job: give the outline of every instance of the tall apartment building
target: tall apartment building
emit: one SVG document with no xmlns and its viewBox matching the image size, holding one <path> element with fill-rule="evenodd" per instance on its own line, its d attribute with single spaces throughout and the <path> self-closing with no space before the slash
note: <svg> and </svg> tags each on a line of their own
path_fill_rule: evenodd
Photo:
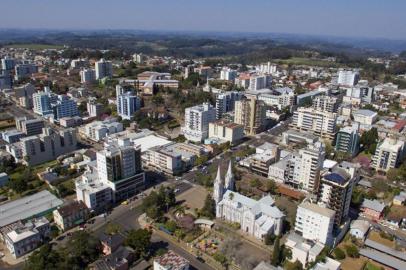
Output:
<svg viewBox="0 0 406 270">
<path fill-rule="evenodd" d="M 359 105 L 362 103 L 369 103 L 373 102 L 374 98 L 374 88 L 367 85 L 355 85 L 357 86 L 347 88 L 345 96 L 343 98 L 343 102 L 346 103 L 355 105 Z"/>
<path fill-rule="evenodd" d="M 196 142 L 200 142 L 208 137 L 209 125 L 210 122 L 214 122 L 216 118 L 216 111 L 214 107 L 208 103 L 203 103 L 203 104 L 190 107 L 185 109 L 185 126 L 181 128 L 183 133 L 187 140 Z"/>
<path fill-rule="evenodd" d="M 313 109 L 322 112 L 337 113 L 338 109 L 338 99 L 334 97 L 328 96 L 319 96 L 314 99 L 313 98 L 312 105 Z"/>
<path fill-rule="evenodd" d="M 22 132 L 27 136 L 31 136 L 34 135 L 41 134 L 44 127 L 44 121 L 40 119 L 27 119 L 27 117 L 21 117 L 15 119 L 17 131 L 18 130 Z"/>
<path fill-rule="evenodd" d="M 117 111 L 118 115 L 124 119 L 128 119 L 129 120 L 133 118 L 135 112 L 138 111 L 141 107 L 141 100 L 139 97 L 135 95 L 131 92 L 124 92 L 126 93 L 119 94 L 117 97 Z"/>
<path fill-rule="evenodd" d="M 14 69 L 15 69 L 15 80 L 17 81 L 30 77 L 33 73 L 37 73 L 38 71 L 38 66 L 37 66 L 34 64 L 17 64 Z"/>
<path fill-rule="evenodd" d="M 289 163 L 287 164 L 288 168 L 288 179 L 287 183 L 292 185 L 297 188 L 311 192 L 316 192 L 319 186 L 320 174 L 323 164 L 325 157 L 325 151 L 324 144 L 320 142 L 316 142 L 315 144 L 310 144 L 305 148 L 299 150 L 299 152 L 293 155 Z"/>
<path fill-rule="evenodd" d="M 54 95 L 47 86 L 44 90 L 33 94 L 33 111 L 38 114 L 42 116 L 47 116 L 52 115 L 55 120 L 58 120 L 65 117 L 69 117 L 78 116 L 79 114 L 78 108 L 76 102 L 65 95 Z"/>
<path fill-rule="evenodd" d="M 109 187 L 110 187 L 113 193 L 113 201 L 119 201 L 128 198 L 136 194 L 145 188 L 145 174 L 142 169 L 141 164 L 141 149 L 127 138 L 124 139 L 113 139 L 106 142 L 103 150 L 97 152 L 97 172 L 100 181 L 104 183 Z"/>
<path fill-rule="evenodd" d="M 89 63 L 87 59 L 75 59 L 71 61 L 70 66 L 73 69 L 79 69 L 84 67 L 88 65 L 88 63 Z"/>
<path fill-rule="evenodd" d="M 330 171 L 324 173 L 321 178 L 318 194 L 318 204 L 321 206 L 335 211 L 334 224 L 338 226 L 347 220 L 349 211 L 353 187 L 358 179 L 358 167 L 351 163 L 343 162 L 336 166 Z"/>
<path fill-rule="evenodd" d="M 253 91 L 271 87 L 272 83 L 272 76 L 270 75 L 253 75 L 250 77 L 249 90 L 252 91 Z"/>
<path fill-rule="evenodd" d="M 312 108 L 306 108 L 300 107 L 294 112 L 292 122 L 290 126 L 295 129 L 299 131 L 307 131 L 312 133 L 317 136 L 327 139 L 332 140 L 335 138 L 336 130 L 336 124 L 337 114 L 328 112 L 321 112 L 316 110 Z"/>
<path fill-rule="evenodd" d="M 265 127 L 266 121 L 266 106 L 264 102 L 260 101 L 253 97 L 249 99 L 244 99 L 235 102 L 235 111 L 234 122 L 238 124 L 243 125 L 244 129 L 246 135 L 254 135 L 263 131 Z"/>
<path fill-rule="evenodd" d="M 71 128 L 58 131 L 55 131 L 49 128 L 44 128 L 42 134 L 21 138 L 19 142 L 9 146 L 7 149 L 10 154 L 12 154 L 17 161 L 30 165 L 35 165 L 57 159 L 59 156 L 76 150 L 76 146 L 77 142 L 76 137 L 76 130 Z"/>
<path fill-rule="evenodd" d="M 221 80 L 234 81 L 237 76 L 237 71 L 229 68 L 223 68 L 220 73 L 220 78 Z"/>
<path fill-rule="evenodd" d="M 97 103 L 96 99 L 90 99 L 87 103 L 87 111 L 90 117 L 96 117 L 100 116 L 103 112 L 103 105 L 99 103 Z"/>
<path fill-rule="evenodd" d="M 277 66 L 273 64 L 270 63 L 272 62 L 268 62 L 260 65 L 256 66 L 256 70 L 261 73 L 266 74 L 273 74 L 277 72 Z"/>
<path fill-rule="evenodd" d="M 82 69 L 80 72 L 81 83 L 86 84 L 90 84 L 95 82 L 96 80 L 96 73 L 94 69 Z"/>
<path fill-rule="evenodd" d="M 216 111 L 216 119 L 221 119 L 225 113 L 229 112 L 234 110 L 235 106 L 235 101 L 240 100 L 241 100 L 243 96 L 244 96 L 242 92 L 234 91 L 229 91 L 231 92 L 222 93 L 218 94 L 216 98 L 216 105 L 215 103 Z"/>
<path fill-rule="evenodd" d="M 123 131 L 123 124 L 119 122 L 116 122 L 116 119 L 106 119 L 108 120 L 100 121 L 94 121 L 82 127 L 80 127 L 80 133 L 91 140 L 95 141 L 99 141 L 110 135 Z"/>
<path fill-rule="evenodd" d="M 325 208 L 313 203 L 311 203 L 308 201 L 304 201 L 298 206 L 297 211 L 295 225 L 295 231 L 299 234 L 305 239 L 320 243 L 324 245 L 331 245 L 333 241 L 333 235 L 332 235 L 334 223 L 335 211 L 330 209 Z"/>
<path fill-rule="evenodd" d="M 358 71 L 348 70 L 342 70 L 342 69 L 338 71 L 338 78 L 337 83 L 342 86 L 355 86 L 358 82 L 360 78 L 360 75 Z"/>
<path fill-rule="evenodd" d="M 96 62 L 95 63 L 95 72 L 96 80 L 98 80 L 102 79 L 106 77 L 111 78 L 113 74 L 112 63 L 111 61 L 107 61 L 103 58 Z"/>
<path fill-rule="evenodd" d="M 399 140 L 392 138 L 386 138 L 381 142 L 377 146 L 374 156 L 372 158 L 372 166 L 376 171 L 387 172 L 389 169 L 398 167 L 403 160 L 405 155 L 405 141 Z"/>
<path fill-rule="evenodd" d="M 12 76 L 10 71 L 4 70 L 0 70 L 0 90 L 7 89 L 11 89 L 13 85 L 13 81 Z"/>
<path fill-rule="evenodd" d="M 15 59 L 8 57 L 10 56 L 6 56 L 2 59 L 1 60 L 1 69 L 4 70 L 10 71 L 14 69 L 15 65 Z"/>
<path fill-rule="evenodd" d="M 355 122 L 354 122 L 352 126 L 347 126 L 340 129 L 337 133 L 335 146 L 335 150 L 341 152 L 347 153 L 351 155 L 352 157 L 358 154 L 359 150 L 359 143 L 360 139 L 359 130 L 359 123 Z"/>
</svg>

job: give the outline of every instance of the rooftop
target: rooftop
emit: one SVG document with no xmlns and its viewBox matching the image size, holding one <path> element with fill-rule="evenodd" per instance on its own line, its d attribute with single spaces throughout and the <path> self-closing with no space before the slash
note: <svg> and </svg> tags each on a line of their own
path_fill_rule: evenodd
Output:
<svg viewBox="0 0 406 270">
<path fill-rule="evenodd" d="M 377 113 L 377 112 L 365 109 L 361 109 L 356 111 L 352 114 L 357 115 L 362 115 L 368 117 L 372 117 L 378 114 Z"/>
<path fill-rule="evenodd" d="M 364 208 L 368 208 L 378 212 L 382 212 L 384 210 L 385 206 L 385 204 L 378 201 L 379 200 L 374 200 L 364 199 L 364 200 L 361 207 Z"/>
<path fill-rule="evenodd" d="M 302 202 L 299 206 L 299 208 L 307 209 L 308 210 L 330 218 L 334 217 L 335 213 L 335 211 L 330 209 L 324 208 L 316 204 L 312 203 L 308 202 L 310 201 L 304 201 L 306 202 Z"/>
<path fill-rule="evenodd" d="M 13 223 L 20 220 L 24 220 L 31 217 L 45 212 L 55 208 L 63 204 L 63 201 L 52 194 L 48 190 L 44 190 L 33 195 L 27 196 L 4 204 L 0 205 L 0 227 Z"/>
</svg>

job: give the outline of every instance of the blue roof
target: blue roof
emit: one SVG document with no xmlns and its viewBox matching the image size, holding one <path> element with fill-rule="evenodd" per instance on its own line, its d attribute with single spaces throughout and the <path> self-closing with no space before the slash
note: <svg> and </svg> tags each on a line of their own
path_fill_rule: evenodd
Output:
<svg viewBox="0 0 406 270">
<path fill-rule="evenodd" d="M 339 174 L 337 173 L 331 173 L 323 177 L 327 180 L 330 181 L 337 183 L 341 185 L 345 183 L 348 180 Z"/>
</svg>

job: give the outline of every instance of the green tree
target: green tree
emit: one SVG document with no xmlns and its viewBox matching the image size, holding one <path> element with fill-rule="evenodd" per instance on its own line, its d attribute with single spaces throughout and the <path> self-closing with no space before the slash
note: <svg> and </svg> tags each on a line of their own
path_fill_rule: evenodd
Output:
<svg viewBox="0 0 406 270">
<path fill-rule="evenodd" d="M 273 248 L 272 256 L 271 260 L 271 264 L 275 266 L 278 266 L 280 264 L 281 260 L 280 256 L 281 254 L 280 245 L 280 241 L 279 237 L 276 237 Z"/>
<path fill-rule="evenodd" d="M 215 217 L 215 213 L 216 209 L 215 202 L 210 194 L 209 193 L 206 197 L 204 204 L 200 212 L 201 214 L 202 215 L 208 218 L 212 219 Z"/>
<path fill-rule="evenodd" d="M 52 249 L 52 245 L 48 243 L 47 243 L 32 253 L 26 261 L 24 268 L 26 270 L 33 270 L 56 269 L 60 269 L 59 266 L 64 259 L 60 254 Z"/>
<path fill-rule="evenodd" d="M 250 186 L 252 187 L 259 188 L 261 185 L 262 184 L 260 180 L 256 178 L 252 179 L 250 182 Z"/>
<path fill-rule="evenodd" d="M 265 236 L 264 241 L 266 245 L 273 245 L 275 241 L 276 237 L 277 236 L 271 233 L 267 233 Z"/>
<path fill-rule="evenodd" d="M 65 248 L 61 251 L 64 257 L 67 258 L 66 265 L 71 269 L 83 269 L 90 263 L 96 260 L 99 256 L 101 247 L 99 241 L 94 237 L 85 231 L 76 231 L 68 241 Z"/>
<path fill-rule="evenodd" d="M 136 255 L 141 256 L 146 256 L 150 246 L 151 242 L 151 237 L 152 233 L 149 231 L 145 229 L 140 229 L 136 230 L 133 230 L 129 231 L 125 244 L 129 246 L 134 249 Z"/>
<path fill-rule="evenodd" d="M 223 265 L 223 266 L 227 264 L 227 258 L 224 254 L 220 252 L 216 252 L 213 256 L 214 259 L 222 265 Z"/>
<path fill-rule="evenodd" d="M 178 227 L 175 221 L 171 220 L 168 220 L 165 224 L 165 226 L 169 231 L 173 233 L 177 228 Z"/>
<path fill-rule="evenodd" d="M 284 267 L 285 270 L 303 270 L 303 266 L 301 262 L 297 260 L 294 262 L 287 262 Z"/>
<path fill-rule="evenodd" d="M 339 260 L 341 260 L 345 259 L 346 256 L 344 252 L 341 248 L 338 247 L 334 249 L 333 254 L 334 252 L 334 257 Z"/>
<path fill-rule="evenodd" d="M 275 182 L 276 181 L 270 180 L 268 180 L 266 184 L 267 191 L 270 193 L 274 195 L 277 194 L 278 187 Z"/>
<path fill-rule="evenodd" d="M 110 235 L 114 235 L 118 233 L 119 233 L 119 232 L 121 228 L 119 224 L 115 223 L 113 223 L 109 222 L 106 227 L 105 232 L 106 234 Z"/>
<path fill-rule="evenodd" d="M 364 149 L 366 153 L 374 154 L 376 149 L 378 138 L 378 133 L 376 128 L 373 128 L 363 133 L 360 139 L 360 144 L 362 144 Z"/>
<path fill-rule="evenodd" d="M 350 244 L 351 245 L 346 245 L 345 248 L 347 256 L 351 257 L 352 258 L 358 258 L 359 256 L 359 252 L 358 248 L 354 245 Z"/>
</svg>

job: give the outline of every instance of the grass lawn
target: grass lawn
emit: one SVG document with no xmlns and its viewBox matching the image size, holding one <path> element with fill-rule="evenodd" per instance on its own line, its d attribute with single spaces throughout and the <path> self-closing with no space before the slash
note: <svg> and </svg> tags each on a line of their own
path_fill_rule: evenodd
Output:
<svg viewBox="0 0 406 270">
<path fill-rule="evenodd" d="M 392 241 L 388 239 L 381 237 L 379 233 L 374 231 L 371 231 L 369 234 L 368 238 L 371 240 L 375 241 L 379 243 L 389 247 L 391 248 L 395 248 L 396 244 L 395 245 L 395 241 Z"/>
<path fill-rule="evenodd" d="M 23 48 L 36 50 L 53 49 L 61 49 L 64 47 L 61 45 L 41 44 L 34 44 L 29 43 L 25 44 L 12 44 L 4 46 L 6 48 Z"/>
<path fill-rule="evenodd" d="M 364 268 L 364 270 L 380 270 L 382 269 L 381 266 L 376 265 L 370 262 L 368 262 Z"/>
</svg>

